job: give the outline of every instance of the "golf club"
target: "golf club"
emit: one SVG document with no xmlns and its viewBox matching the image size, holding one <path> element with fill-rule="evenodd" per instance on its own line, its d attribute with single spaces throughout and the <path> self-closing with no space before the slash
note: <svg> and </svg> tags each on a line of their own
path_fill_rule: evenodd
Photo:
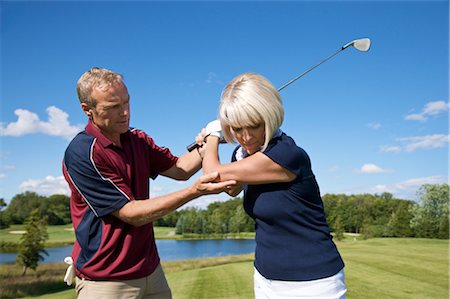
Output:
<svg viewBox="0 0 450 299">
<path fill-rule="evenodd" d="M 343 46 L 338 50 L 317 64 L 313 66 L 299 75 L 289 81 L 279 88 L 278 89 L 279 92 L 291 84 L 311 71 L 339 53 L 350 47 L 353 47 L 358 50 L 363 52 L 367 52 L 369 50 L 371 42 L 369 38 L 364 38 L 360 39 L 354 40 L 348 43 Z M 200 146 L 195 142 L 194 142 L 187 146 L 187 151 L 191 151 L 195 149 Z"/>
</svg>

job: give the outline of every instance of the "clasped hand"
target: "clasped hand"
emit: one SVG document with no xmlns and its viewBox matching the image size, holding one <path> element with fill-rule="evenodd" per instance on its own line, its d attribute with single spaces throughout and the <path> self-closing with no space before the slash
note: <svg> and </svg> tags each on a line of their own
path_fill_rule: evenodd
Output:
<svg viewBox="0 0 450 299">
<path fill-rule="evenodd" d="M 215 136 L 219 138 L 220 143 L 226 143 L 226 142 L 223 136 L 222 131 L 221 125 L 219 120 L 215 120 L 210 122 L 209 122 L 204 129 L 202 129 L 200 133 L 196 136 L 196 143 L 202 146 L 205 141 L 206 141 L 206 137 L 211 136 Z"/>
<path fill-rule="evenodd" d="M 238 183 L 234 180 L 231 180 L 220 182 L 220 176 L 218 172 L 213 172 L 208 174 L 204 175 L 197 179 L 194 186 L 197 190 L 203 194 L 217 194 L 229 190 Z"/>
</svg>

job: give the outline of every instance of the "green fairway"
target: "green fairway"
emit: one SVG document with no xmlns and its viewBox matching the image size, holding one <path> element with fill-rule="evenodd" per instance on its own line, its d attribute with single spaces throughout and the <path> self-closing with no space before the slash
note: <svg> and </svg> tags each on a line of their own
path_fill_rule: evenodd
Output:
<svg viewBox="0 0 450 299">
<path fill-rule="evenodd" d="M 405 239 L 371 239 L 366 241 L 340 243 L 339 247 L 346 265 L 346 278 L 349 298 L 435 298 L 448 298 L 449 276 L 448 271 L 449 267 L 448 260 L 448 240 L 412 239 Z"/>
<path fill-rule="evenodd" d="M 184 299 L 191 298 L 253 298 L 253 292 L 252 287 L 253 282 L 251 270 L 252 268 L 252 262 L 236 262 L 236 263 L 191 270 L 168 273 L 167 278 L 172 290 L 174 298 Z"/>
<path fill-rule="evenodd" d="M 66 225 L 57 225 L 47 226 L 47 230 L 49 237 L 47 241 L 48 244 L 58 244 L 62 245 L 67 244 L 73 244 L 75 237 L 72 224 L 68 224 Z M 20 242 L 20 239 L 25 230 L 25 225 L 11 225 L 9 228 L 0 230 L 0 240 L 4 242 L 9 242 L 16 243 Z"/>
<path fill-rule="evenodd" d="M 371 239 L 364 241 L 347 239 L 337 244 L 346 264 L 345 274 L 348 289 L 347 298 L 352 299 L 392 298 L 443 299 L 449 298 L 449 267 L 448 240 L 400 238 L 402 239 Z M 253 273 L 252 254 L 243 256 L 227 257 L 171 262 L 163 262 L 163 267 L 175 299 L 190 298 L 196 299 L 205 298 L 253 298 Z M 74 291 L 70 290 L 33 298 L 75 298 Z M 61 271 L 61 285 L 62 281 L 63 271 Z"/>
</svg>

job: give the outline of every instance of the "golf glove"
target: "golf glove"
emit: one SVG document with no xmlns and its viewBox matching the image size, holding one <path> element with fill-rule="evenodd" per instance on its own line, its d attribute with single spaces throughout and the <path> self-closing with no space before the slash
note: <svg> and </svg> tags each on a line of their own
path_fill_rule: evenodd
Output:
<svg viewBox="0 0 450 299">
<path fill-rule="evenodd" d="M 65 263 L 69 265 L 66 271 L 64 279 L 64 281 L 69 287 L 73 282 L 73 280 L 75 276 L 73 261 L 71 257 L 66 257 L 64 260 Z"/>
<path fill-rule="evenodd" d="M 221 141 L 223 138 L 222 131 L 220 122 L 219 120 L 215 120 L 208 123 L 205 129 L 205 132 L 206 136 L 212 135 L 213 136 L 217 136 Z"/>
</svg>

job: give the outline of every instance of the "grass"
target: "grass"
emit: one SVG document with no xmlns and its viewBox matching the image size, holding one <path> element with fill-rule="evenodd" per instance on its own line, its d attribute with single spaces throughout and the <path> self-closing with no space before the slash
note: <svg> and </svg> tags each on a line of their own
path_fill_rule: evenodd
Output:
<svg viewBox="0 0 450 299">
<path fill-rule="evenodd" d="M 250 260 L 245 262 L 235 262 L 230 264 L 211 266 L 204 268 L 195 269 L 176 272 L 167 272 L 167 278 L 172 290 L 174 298 L 184 299 L 191 298 L 253 298 L 253 291 L 252 286 L 253 282 L 251 273 L 252 265 Z"/>
<path fill-rule="evenodd" d="M 47 230 L 49 237 L 45 244 L 47 247 L 54 246 L 60 246 L 69 244 L 73 244 L 75 237 L 72 224 L 66 225 L 57 225 L 47 226 Z M 19 243 L 22 235 L 23 234 L 19 234 L 25 230 L 25 225 L 11 225 L 9 228 L 0 230 L 0 239 L 2 242 L 15 243 Z"/>
<path fill-rule="evenodd" d="M 346 276 L 349 298 L 412 298 L 429 299 L 449 298 L 449 263 L 448 240 L 414 239 L 370 239 L 363 242 L 342 242 L 339 247 L 346 265 Z"/>
<path fill-rule="evenodd" d="M 348 289 L 347 298 L 352 299 L 398 298 L 437 299 L 449 299 L 449 263 L 448 240 L 401 238 L 403 239 L 378 239 L 360 240 L 349 238 L 336 243 L 346 263 L 345 275 Z M 168 262 L 163 262 L 163 267 L 172 290 L 174 299 L 194 298 L 198 299 L 205 298 L 253 298 L 253 254 L 248 255 Z M 68 299 L 75 298 L 74 290 L 65 286 L 62 280 L 65 267 L 61 264 L 39 266 L 38 272 L 42 280 L 38 283 L 32 279 L 32 271 L 27 279 L 17 278 L 21 271 L 17 267 L 9 266 L 0 270 L 1 298 L 10 298 L 19 296 L 7 297 L 4 292 L 11 289 L 10 284 L 14 284 L 17 289 L 24 290 L 32 286 L 40 285 L 42 295 L 46 291 L 45 295 L 30 298 L 39 298 L 44 299 L 55 298 Z M 37 295 L 38 291 L 28 295 Z M 54 272 L 49 270 L 55 268 Z"/>
</svg>

